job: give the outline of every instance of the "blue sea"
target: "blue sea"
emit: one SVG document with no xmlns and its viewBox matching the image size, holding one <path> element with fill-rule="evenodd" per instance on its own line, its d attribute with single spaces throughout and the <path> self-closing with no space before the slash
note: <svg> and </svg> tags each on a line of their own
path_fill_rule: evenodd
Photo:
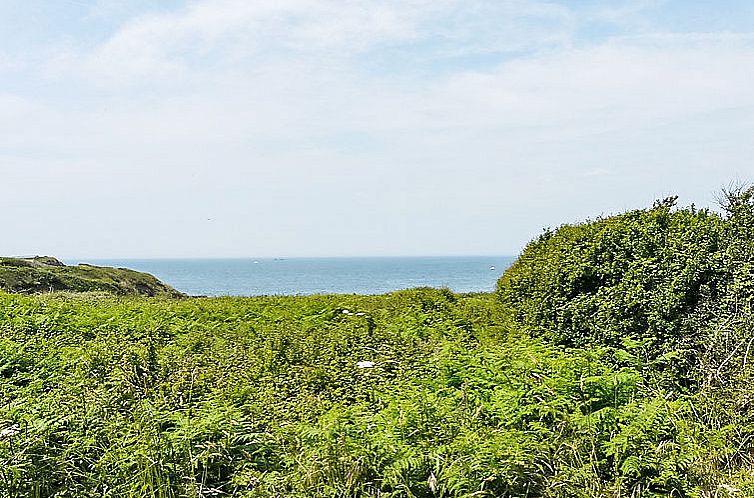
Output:
<svg viewBox="0 0 754 498">
<path fill-rule="evenodd" d="M 87 263 L 104 266 L 123 267 L 150 273 L 182 292 L 191 295 L 215 296 L 300 295 L 327 293 L 379 294 L 397 290 L 422 286 L 449 288 L 456 292 L 490 292 L 494 290 L 496 280 L 515 258 L 507 256 L 485 256 L 481 257 L 381 257 L 359 258 L 280 258 L 204 259 L 106 259 L 67 261 L 68 264 Z"/>
</svg>

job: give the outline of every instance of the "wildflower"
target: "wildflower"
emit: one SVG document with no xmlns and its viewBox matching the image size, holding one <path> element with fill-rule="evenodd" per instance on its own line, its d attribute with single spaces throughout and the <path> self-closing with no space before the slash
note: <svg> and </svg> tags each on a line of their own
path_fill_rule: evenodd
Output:
<svg viewBox="0 0 754 498">
<path fill-rule="evenodd" d="M 727 484 L 722 484 L 718 487 L 723 489 L 729 494 L 735 494 L 740 492 L 740 489 L 734 487 Z"/>
<path fill-rule="evenodd" d="M 368 368 L 373 368 L 375 365 L 375 363 L 371 361 L 360 361 L 358 362 L 357 363 L 357 367 L 361 369 Z"/>
<path fill-rule="evenodd" d="M 436 493 L 436 492 L 438 488 L 438 484 L 437 479 L 434 473 L 435 472 L 431 472 L 429 477 L 427 481 L 428 487 L 429 485 L 430 490 L 433 494 Z"/>
<path fill-rule="evenodd" d="M 16 435 L 20 432 L 20 426 L 17 424 L 10 425 L 12 426 L 6 428 L 1 431 L 0 432 L 0 438 L 3 438 L 12 437 Z"/>
</svg>

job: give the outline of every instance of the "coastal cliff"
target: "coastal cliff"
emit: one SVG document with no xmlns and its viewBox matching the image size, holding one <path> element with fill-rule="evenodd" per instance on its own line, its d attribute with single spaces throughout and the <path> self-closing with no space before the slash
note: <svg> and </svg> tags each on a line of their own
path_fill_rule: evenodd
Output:
<svg viewBox="0 0 754 498">
<path fill-rule="evenodd" d="M 37 256 L 30 258 L 16 258 L 0 257 L 0 290 L 8 292 L 29 294 L 58 291 L 79 292 L 107 292 L 119 295 L 132 295 L 174 297 L 185 297 L 181 293 L 149 274 L 123 268 L 102 267 L 86 264 L 68 266 L 54 257 L 46 256 Z"/>
</svg>

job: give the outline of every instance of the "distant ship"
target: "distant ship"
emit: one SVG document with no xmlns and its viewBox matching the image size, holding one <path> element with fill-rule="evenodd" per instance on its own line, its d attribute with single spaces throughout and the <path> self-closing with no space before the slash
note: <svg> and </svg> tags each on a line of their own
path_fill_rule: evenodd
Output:
<svg viewBox="0 0 754 498">
<path fill-rule="evenodd" d="M 496 269 L 495 266 L 491 266 L 490 269 L 492 271 L 494 271 Z"/>
</svg>

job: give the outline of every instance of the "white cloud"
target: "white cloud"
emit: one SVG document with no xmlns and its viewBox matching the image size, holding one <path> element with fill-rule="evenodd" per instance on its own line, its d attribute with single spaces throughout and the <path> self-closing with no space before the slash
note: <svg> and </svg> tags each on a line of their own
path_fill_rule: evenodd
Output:
<svg viewBox="0 0 754 498">
<path fill-rule="evenodd" d="M 513 252 L 542 226 L 642 203 L 678 183 L 681 193 L 704 195 L 729 180 L 727 173 L 741 171 L 752 152 L 744 133 L 754 119 L 754 96 L 750 90 L 754 67 L 754 44 L 750 35 L 645 33 L 583 44 L 572 41 L 580 17 L 566 7 L 546 2 L 438 1 L 383 2 L 319 0 L 193 2 L 180 10 L 134 16 L 102 43 L 93 47 L 72 43 L 48 62 L 39 92 L 0 95 L 0 169 L 14 168 L 13 181 L 0 185 L 0 197 L 48 214 L 40 223 L 60 225 L 71 212 L 93 223 L 116 219 L 119 228 L 161 237 L 157 248 L 143 249 L 108 242 L 108 227 L 87 255 L 138 255 L 291 254 L 301 246 L 319 254 L 368 253 L 373 246 L 388 252 Z M 192 220 L 206 220 L 208 211 L 218 220 L 210 237 L 192 237 Z M 20 168 L 56 182 L 23 183 Z M 19 225 L 6 229 L 23 241 L 29 230 Z M 682 175 L 680 163 L 696 169 L 697 175 Z M 317 231 L 329 230 L 329 239 L 315 240 Z M 289 228 L 267 238 L 279 225 Z M 34 240 L 56 241 L 35 233 Z M 354 224 L 365 225 L 354 237 Z"/>
<path fill-rule="evenodd" d="M 97 85 L 164 84 L 191 77 L 201 68 L 224 69 L 241 64 L 257 65 L 288 58 L 304 57 L 310 59 L 342 61 L 382 48 L 395 48 L 398 53 L 412 50 L 411 43 L 426 50 L 424 58 L 460 57 L 472 53 L 493 53 L 516 52 L 568 44 L 575 20 L 569 10 L 548 2 L 515 0 L 492 2 L 485 0 L 391 0 L 387 2 L 323 0 L 215 0 L 191 3 L 176 11 L 150 13 L 130 19 L 104 43 L 89 51 L 74 52 L 64 51 L 52 64 L 53 74 L 81 75 L 84 81 Z"/>
<path fill-rule="evenodd" d="M 482 70 L 457 69 L 436 75 L 424 74 L 419 78 L 393 67 L 383 74 L 363 70 L 363 58 L 353 55 L 383 43 L 408 43 L 418 37 L 427 3 L 384 3 L 377 9 L 369 2 L 297 1 L 253 2 L 227 1 L 195 3 L 178 13 L 155 14 L 132 21 L 92 53 L 79 54 L 68 71 L 79 71 L 105 91 L 107 107 L 79 113 L 79 118 L 102 130 L 114 130 L 114 135 L 128 143 L 199 141 L 213 143 L 276 141 L 315 141 L 333 134 L 354 132 L 382 135 L 417 133 L 456 133 L 460 130 L 511 130 L 537 138 L 559 135 L 566 137 L 606 131 L 718 109 L 751 105 L 752 47 L 750 38 L 725 35 L 661 36 L 618 39 L 583 48 L 570 48 L 570 44 L 510 60 Z M 500 11 L 515 19 L 538 15 L 570 23 L 570 15 L 562 8 L 544 4 L 510 2 Z M 427 15 L 432 19 L 461 7 L 455 1 L 436 2 Z M 475 16 L 475 21 L 454 26 L 456 36 L 465 39 L 468 25 L 481 22 Z M 123 82 L 140 85 L 141 93 L 126 92 L 119 98 Z M 470 5 L 486 15 L 490 3 L 478 2 Z M 204 54 L 214 62 L 204 65 L 191 60 Z M 59 74 L 59 78 L 76 80 L 76 74 Z"/>
<path fill-rule="evenodd" d="M 210 65 L 223 66 L 255 55 L 264 58 L 272 51 L 277 57 L 282 52 L 315 53 L 335 49 L 342 55 L 348 55 L 384 40 L 398 40 L 411 37 L 413 27 L 411 15 L 415 12 L 410 3 L 403 5 L 363 1 L 343 3 L 330 1 L 294 0 L 258 1 L 222 0 L 194 3 L 179 12 L 150 14 L 131 20 L 105 43 L 89 54 L 82 54 L 82 68 L 94 77 L 109 77 L 107 83 L 132 82 L 132 78 L 158 81 L 166 77 L 184 78 L 186 69 L 198 66 L 197 61 L 211 59 Z"/>
</svg>

